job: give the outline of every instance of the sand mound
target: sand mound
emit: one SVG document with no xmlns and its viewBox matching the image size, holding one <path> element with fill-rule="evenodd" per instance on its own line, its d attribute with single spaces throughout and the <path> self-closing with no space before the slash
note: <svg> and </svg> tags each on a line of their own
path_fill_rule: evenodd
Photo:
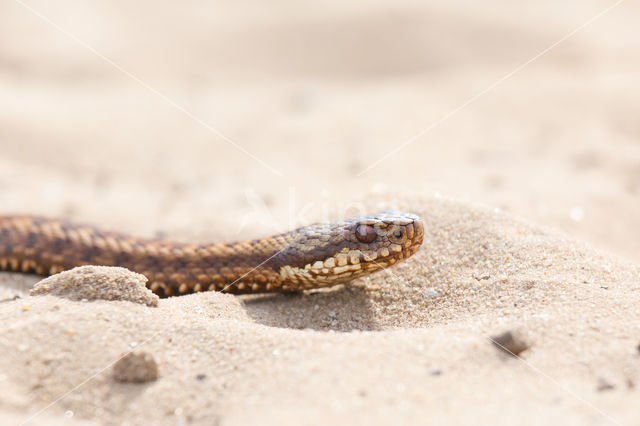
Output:
<svg viewBox="0 0 640 426">
<path fill-rule="evenodd" d="M 640 273 L 637 266 L 570 238 L 558 231 L 528 223 L 501 212 L 444 199 L 411 197 L 411 201 L 398 205 L 401 209 L 418 213 L 425 221 L 425 237 L 422 248 L 409 260 L 385 271 L 362 279 L 341 289 L 314 293 L 314 297 L 263 297 L 247 299 L 247 313 L 257 321 L 273 326 L 303 329 L 308 328 L 339 331 L 388 329 L 394 327 L 430 327 L 466 321 L 477 322 L 487 315 L 489 320 L 523 315 L 545 317 L 560 315 L 566 311 L 566 304 L 575 298 L 601 306 L 613 297 L 632 297 L 640 288 Z M 582 311 L 581 316 L 588 317 L 588 311 Z M 371 206 L 372 211 L 379 207 Z"/>
<path fill-rule="evenodd" d="M 89 265 L 75 268 L 49 277 L 35 284 L 29 295 L 53 295 L 67 298 L 73 300 L 124 300 L 149 306 L 157 306 L 159 298 L 144 286 L 147 280 L 143 275 L 135 273 L 125 268 L 116 267 L 94 266 Z"/>
</svg>

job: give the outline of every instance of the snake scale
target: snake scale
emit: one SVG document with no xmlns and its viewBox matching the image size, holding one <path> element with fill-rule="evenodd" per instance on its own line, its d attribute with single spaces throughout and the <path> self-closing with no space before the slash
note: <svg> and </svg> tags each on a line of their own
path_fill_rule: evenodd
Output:
<svg viewBox="0 0 640 426">
<path fill-rule="evenodd" d="M 288 292 L 327 287 L 347 282 L 395 264 L 413 255 L 422 244 L 424 233 L 424 223 L 418 216 L 394 210 L 387 210 L 370 216 L 348 219 L 328 224 L 315 224 L 266 238 L 240 242 L 201 244 L 190 244 L 158 239 L 144 239 L 101 230 L 92 226 L 74 224 L 63 220 L 32 216 L 0 216 L 0 270 L 50 275 L 82 265 L 122 266 L 147 276 L 147 288 L 162 297 L 166 297 L 208 290 L 238 294 L 273 292 Z"/>
</svg>

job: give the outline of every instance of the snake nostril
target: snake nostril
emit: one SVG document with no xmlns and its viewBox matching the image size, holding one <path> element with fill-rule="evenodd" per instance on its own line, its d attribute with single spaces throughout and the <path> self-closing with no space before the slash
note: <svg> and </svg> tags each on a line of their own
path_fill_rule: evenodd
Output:
<svg viewBox="0 0 640 426">
<path fill-rule="evenodd" d="M 355 232 L 356 233 L 356 237 L 360 242 L 365 243 L 371 243 L 376 239 L 377 235 L 374 228 L 369 225 L 358 225 Z"/>
</svg>

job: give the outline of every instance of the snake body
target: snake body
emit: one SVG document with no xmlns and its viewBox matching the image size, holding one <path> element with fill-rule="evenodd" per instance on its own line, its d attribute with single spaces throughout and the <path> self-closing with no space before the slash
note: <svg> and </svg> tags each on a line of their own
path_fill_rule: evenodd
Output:
<svg viewBox="0 0 640 426">
<path fill-rule="evenodd" d="M 0 270 L 50 275 L 82 265 L 122 266 L 147 276 L 147 287 L 162 298 L 206 290 L 242 293 L 287 292 L 326 287 L 346 282 L 390 266 L 409 257 L 417 251 L 423 241 L 424 229 L 422 220 L 415 215 L 393 210 L 388 210 L 370 216 L 348 219 L 328 224 L 314 224 L 270 237 L 241 242 L 204 244 L 190 244 L 158 239 L 144 239 L 101 230 L 92 226 L 75 224 L 62 220 L 32 216 L 0 216 Z"/>
</svg>

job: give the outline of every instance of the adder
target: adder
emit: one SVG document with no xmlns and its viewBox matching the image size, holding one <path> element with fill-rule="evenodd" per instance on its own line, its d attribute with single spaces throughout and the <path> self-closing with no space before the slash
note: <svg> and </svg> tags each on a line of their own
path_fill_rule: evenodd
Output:
<svg viewBox="0 0 640 426">
<path fill-rule="evenodd" d="M 0 270 L 50 275 L 82 265 L 122 266 L 145 275 L 148 279 L 147 286 L 162 298 L 207 290 L 241 294 L 245 293 L 288 292 L 327 287 L 347 282 L 395 264 L 413 255 L 420 247 L 424 234 L 424 223 L 418 216 L 395 210 L 388 210 L 368 216 L 348 219 L 328 224 L 314 224 L 269 237 L 240 242 L 227 242 L 207 244 L 191 244 L 158 239 L 144 239 L 101 230 L 92 226 L 74 224 L 63 220 L 23 215 L 0 216 Z"/>
</svg>

